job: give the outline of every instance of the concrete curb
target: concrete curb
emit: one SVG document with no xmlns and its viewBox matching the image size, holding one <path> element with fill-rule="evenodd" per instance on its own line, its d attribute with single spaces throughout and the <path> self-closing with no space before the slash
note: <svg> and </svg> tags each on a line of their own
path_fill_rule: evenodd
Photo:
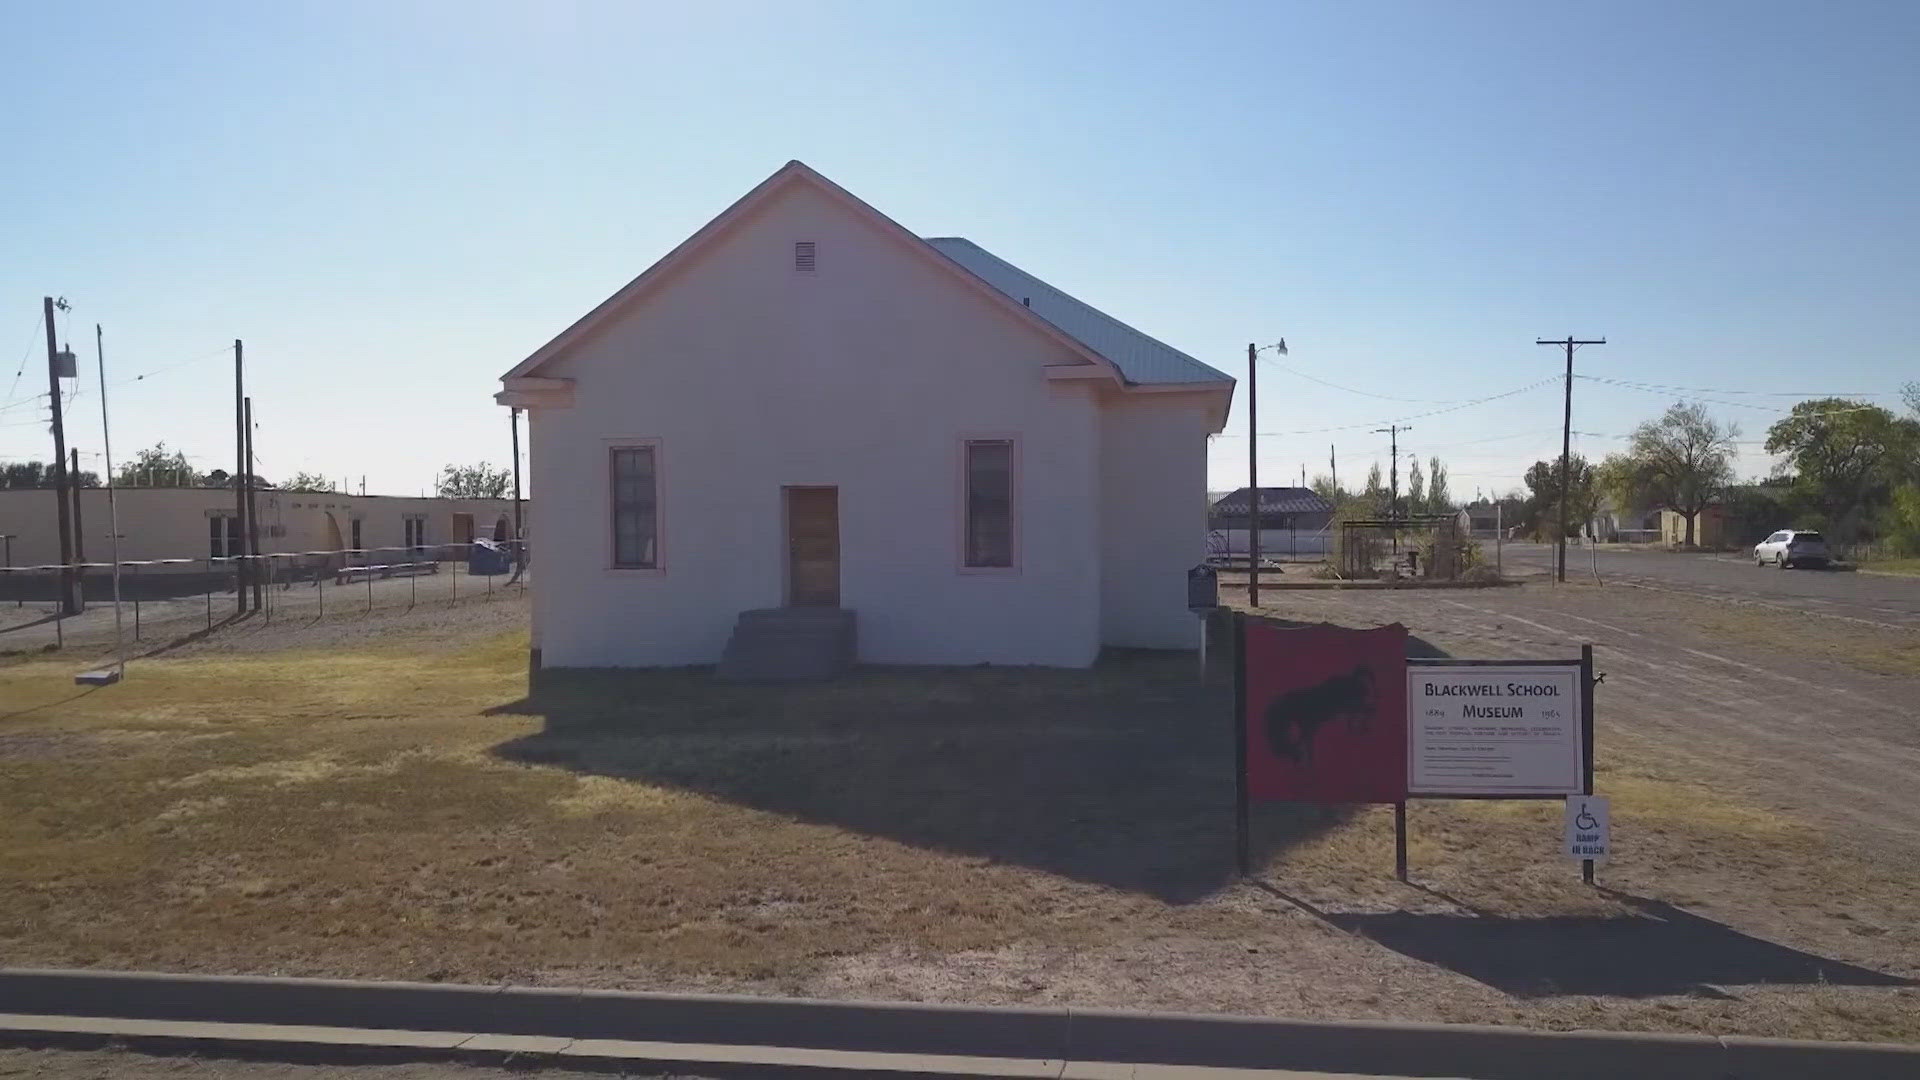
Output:
<svg viewBox="0 0 1920 1080">
<path fill-rule="evenodd" d="M 1611 1078 L 1781 1080 L 1809 1077 L 1920 1077 L 1920 1047 L 1661 1034 L 1538 1031 L 1466 1025 L 1305 1021 L 1072 1009 L 1026 1009 L 513 987 L 0 968 L 0 1013 L 13 1014 L 10 1025 L 0 1025 L 0 1042 L 54 1037 L 64 1022 L 69 1038 L 100 1038 L 103 1023 L 159 1023 L 136 1034 L 150 1041 L 195 1040 L 233 1046 L 355 1046 L 403 1056 L 470 1053 L 553 1054 L 560 1065 L 558 1043 L 579 1049 L 618 1043 L 632 1051 L 624 1060 L 674 1063 L 670 1047 L 707 1046 L 681 1067 L 723 1065 L 819 1069 L 871 1074 L 1028 1076 L 1099 1075 L 1129 1065 L 1463 1077 L 1491 1080 Z M 249 1025 L 286 1029 L 271 1039 L 215 1030 Z M 913 1056 L 915 1066 L 872 1055 Z"/>
<path fill-rule="evenodd" d="M 1499 581 L 1479 582 L 1439 581 L 1433 582 L 1395 582 L 1376 580 L 1353 580 L 1319 579 L 1308 581 L 1270 581 L 1263 578 L 1260 587 L 1263 591 L 1324 591 L 1345 590 L 1402 591 L 1479 589 L 1517 587 L 1525 584 L 1521 579 L 1507 578 Z M 1236 580 L 1219 580 L 1220 589 L 1245 588 L 1246 582 L 1243 576 Z"/>
</svg>

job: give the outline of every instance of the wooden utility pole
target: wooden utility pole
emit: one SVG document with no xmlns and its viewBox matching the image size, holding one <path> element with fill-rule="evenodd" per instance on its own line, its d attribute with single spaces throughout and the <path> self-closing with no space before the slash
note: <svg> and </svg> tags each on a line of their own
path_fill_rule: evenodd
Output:
<svg viewBox="0 0 1920 1080">
<path fill-rule="evenodd" d="M 244 480 L 246 511 L 245 547 L 247 555 L 255 557 L 248 560 L 248 576 L 251 581 L 253 610 L 257 612 L 263 609 L 263 575 L 258 565 L 260 551 L 253 449 L 253 426 L 250 395 L 244 399 L 243 406 L 245 429 L 245 448 L 246 474 Z"/>
<path fill-rule="evenodd" d="M 1250 607 L 1258 607 L 1258 594 L 1260 551 L 1260 492 L 1257 473 L 1257 356 L 1261 348 L 1271 349 L 1282 355 L 1287 355 L 1288 349 L 1285 339 L 1281 339 L 1275 343 L 1262 347 L 1251 342 L 1248 346 L 1248 400 L 1249 502 L 1249 562 L 1248 601 Z"/>
<path fill-rule="evenodd" d="M 1556 582 L 1566 581 L 1566 543 L 1569 511 L 1570 483 L 1571 392 L 1573 372 L 1573 357 L 1575 349 L 1582 345 L 1605 345 L 1607 339 L 1577 340 L 1570 335 L 1563 340 L 1537 339 L 1535 344 L 1565 347 L 1564 407 L 1563 422 L 1563 449 L 1560 466 L 1560 489 L 1555 568 Z"/>
<path fill-rule="evenodd" d="M 245 474 L 248 468 L 244 392 L 243 357 L 243 342 L 239 339 L 234 340 L 234 385 L 236 453 L 236 465 L 233 483 L 235 499 L 236 528 L 226 533 L 229 540 L 237 535 L 241 539 L 238 546 L 244 554 L 247 516 Z M 233 562 L 236 573 L 236 614 L 247 613 L 246 570 L 245 559 Z M 226 545 L 229 558 L 235 554 L 233 542 Z"/>
<path fill-rule="evenodd" d="M 1387 428 L 1374 429 L 1373 433 L 1389 433 L 1391 461 L 1390 466 L 1390 503 L 1388 515 L 1389 520 L 1397 520 L 1399 516 L 1397 436 L 1400 431 L 1411 431 L 1410 425 L 1391 425 Z"/>
<path fill-rule="evenodd" d="M 1257 608 L 1259 603 L 1260 504 L 1257 470 L 1257 361 L 1257 346 L 1251 342 L 1248 346 L 1248 408 L 1249 496 L 1248 523 L 1249 538 L 1248 549 L 1248 603 L 1250 608 Z"/>
<path fill-rule="evenodd" d="M 1330 478 L 1336 500 L 1340 491 L 1337 478 L 1337 460 L 1334 444 L 1330 443 L 1329 452 Z"/>
<path fill-rule="evenodd" d="M 67 458 L 62 412 L 60 377 L 60 358 L 54 314 L 55 300 L 46 296 L 43 300 L 43 319 L 46 331 L 52 435 L 54 446 L 53 470 L 58 506 L 58 521 L 61 563 L 63 567 L 60 576 L 60 610 L 65 615 L 77 615 L 80 609 L 75 593 L 72 563 L 73 527 L 68 489 Z"/>
<path fill-rule="evenodd" d="M 514 538 L 516 542 L 516 549 L 523 536 L 522 499 L 519 430 L 518 420 L 519 407 L 512 407 L 510 411 L 510 419 L 513 465 Z M 521 551 L 516 550 L 514 556 L 517 564 L 524 556 Z"/>
</svg>

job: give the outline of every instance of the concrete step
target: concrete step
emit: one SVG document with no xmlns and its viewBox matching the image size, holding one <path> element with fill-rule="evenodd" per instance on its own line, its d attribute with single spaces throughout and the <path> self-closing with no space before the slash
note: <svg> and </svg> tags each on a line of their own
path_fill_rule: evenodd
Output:
<svg viewBox="0 0 1920 1080">
<path fill-rule="evenodd" d="M 851 609 L 794 607 L 742 611 L 716 671 L 721 680 L 740 682 L 775 682 L 832 678 L 851 666 L 856 656 L 856 617 Z"/>
</svg>

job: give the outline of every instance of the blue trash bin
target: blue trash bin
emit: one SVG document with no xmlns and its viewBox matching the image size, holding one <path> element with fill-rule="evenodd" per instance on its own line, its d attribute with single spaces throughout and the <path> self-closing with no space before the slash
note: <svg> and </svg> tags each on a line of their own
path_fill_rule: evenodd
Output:
<svg viewBox="0 0 1920 1080">
<path fill-rule="evenodd" d="M 470 547 L 468 562 L 469 573 L 474 575 L 491 576 L 507 573 L 510 569 L 511 557 L 509 553 L 504 547 L 489 539 L 480 538 L 475 540 Z"/>
</svg>

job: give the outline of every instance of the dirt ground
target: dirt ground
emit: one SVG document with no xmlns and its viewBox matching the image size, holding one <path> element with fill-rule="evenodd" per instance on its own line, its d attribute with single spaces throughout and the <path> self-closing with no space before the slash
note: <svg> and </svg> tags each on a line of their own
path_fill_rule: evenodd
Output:
<svg viewBox="0 0 1920 1080">
<path fill-rule="evenodd" d="M 1808 620 L 1788 638 L 1742 625 L 1740 614 L 1631 589 L 1529 587 L 1465 592 L 1268 593 L 1272 617 L 1362 625 L 1400 620 L 1428 647 L 1471 658 L 1557 657 L 1598 645 L 1598 789 L 1614 798 L 1616 855 L 1591 891 L 1559 852 L 1559 807 L 1535 803 L 1418 802 L 1411 809 L 1413 886 L 1394 881 L 1387 811 L 1260 807 L 1254 819 L 1259 873 L 1246 882 L 1232 874 L 1230 725 L 1225 680 L 1200 686 L 1191 654 L 1117 654 L 1092 671 L 869 669 L 830 685 L 722 687 L 701 670 L 579 674 L 526 693 L 522 598 L 439 612 L 318 622 L 293 641 L 262 630 L 182 642 L 103 691 L 70 684 L 83 654 L 0 658 L 0 945 L 10 963 L 782 993 L 853 998 L 1056 1004 L 1335 1018 L 1377 1018 L 1920 1041 L 1920 849 L 1909 791 L 1920 740 L 1908 702 L 1920 680 L 1893 652 L 1858 656 L 1852 628 Z"/>
</svg>

